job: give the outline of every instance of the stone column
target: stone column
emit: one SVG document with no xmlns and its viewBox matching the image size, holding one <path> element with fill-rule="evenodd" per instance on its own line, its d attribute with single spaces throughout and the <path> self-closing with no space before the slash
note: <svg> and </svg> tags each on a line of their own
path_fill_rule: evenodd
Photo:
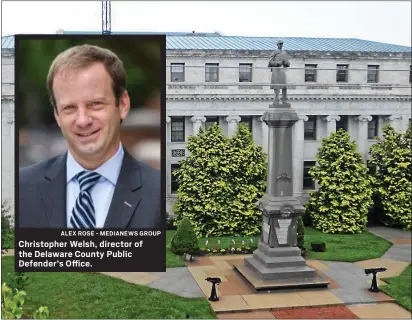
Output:
<svg viewBox="0 0 412 320">
<path fill-rule="evenodd" d="M 235 132 L 237 128 L 238 123 L 241 121 L 241 117 L 239 116 L 229 116 L 225 119 L 228 123 L 228 136 L 231 137 Z"/>
<path fill-rule="evenodd" d="M 362 115 L 355 118 L 358 122 L 358 137 L 357 142 L 358 148 L 358 152 L 362 154 L 363 159 L 366 163 L 368 151 L 367 149 L 368 131 L 368 122 L 372 120 L 372 116 L 366 115 Z"/>
<path fill-rule="evenodd" d="M 193 131 L 192 135 L 197 135 L 199 131 L 199 130 L 202 126 L 202 122 L 203 124 L 206 120 L 206 117 L 202 116 L 194 116 L 190 119 L 193 123 Z"/>
<path fill-rule="evenodd" d="M 259 122 L 261 122 L 261 139 L 263 150 L 264 152 L 268 153 L 268 143 L 269 133 L 269 129 L 267 125 L 263 120 L 263 116 L 262 115 L 259 119 Z"/>
<path fill-rule="evenodd" d="M 304 122 L 309 120 L 306 115 L 298 115 L 299 120 L 294 124 L 293 129 L 292 152 L 293 156 L 292 160 L 293 172 L 292 178 L 293 182 L 293 196 L 300 197 L 303 195 L 303 170 L 304 148 Z"/>
<path fill-rule="evenodd" d="M 394 128 L 395 131 L 400 131 L 401 129 L 401 124 L 402 116 L 398 115 L 393 115 L 386 117 L 386 120 L 388 120 L 390 125 Z"/>
<path fill-rule="evenodd" d="M 328 136 L 332 133 L 336 132 L 336 121 L 338 121 L 340 120 L 340 116 L 334 115 L 330 115 L 326 117 L 325 116 L 324 120 L 327 121 L 327 136 Z"/>
</svg>

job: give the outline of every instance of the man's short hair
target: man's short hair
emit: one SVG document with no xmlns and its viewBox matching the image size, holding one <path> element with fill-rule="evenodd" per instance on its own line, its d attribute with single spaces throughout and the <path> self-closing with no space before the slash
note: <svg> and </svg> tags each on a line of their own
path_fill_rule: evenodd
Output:
<svg viewBox="0 0 412 320">
<path fill-rule="evenodd" d="M 120 99 L 126 87 L 126 73 L 122 62 L 115 53 L 107 49 L 92 45 L 85 44 L 72 47 L 59 54 L 54 60 L 49 70 L 47 78 L 47 86 L 51 104 L 56 108 L 57 108 L 56 102 L 53 91 L 53 81 L 58 73 L 65 70 L 76 70 L 85 68 L 95 63 L 102 63 L 112 79 L 112 86 L 117 106 L 119 105 Z"/>
</svg>

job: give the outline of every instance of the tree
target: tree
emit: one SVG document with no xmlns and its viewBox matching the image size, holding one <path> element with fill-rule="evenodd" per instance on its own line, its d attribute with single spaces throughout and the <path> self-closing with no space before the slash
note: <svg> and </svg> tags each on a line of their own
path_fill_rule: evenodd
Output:
<svg viewBox="0 0 412 320">
<path fill-rule="evenodd" d="M 383 127 L 384 139 L 378 138 L 377 143 L 372 146 L 370 153 L 372 157 L 371 164 L 376 165 L 377 169 L 374 181 L 374 186 L 380 201 L 384 214 L 384 219 L 383 223 L 389 226 L 400 227 L 411 230 L 412 226 L 411 208 L 412 198 L 412 128 L 410 124 L 405 134 L 395 131 L 390 125 Z"/>
<path fill-rule="evenodd" d="M 179 226 L 176 232 L 173 236 L 171 242 L 171 251 L 176 254 L 180 255 L 185 254 L 193 255 L 199 252 L 198 240 L 196 234 L 193 229 L 190 220 L 186 218 L 183 218 L 179 225 Z"/>
<path fill-rule="evenodd" d="M 206 132 L 201 128 L 196 136 L 189 137 L 187 148 L 190 154 L 187 158 L 179 163 L 181 167 L 173 173 L 177 176 L 179 187 L 177 193 L 178 198 L 175 207 L 177 209 L 175 223 L 178 224 L 185 216 L 192 222 L 194 230 L 198 236 L 207 236 L 225 233 L 225 218 L 229 212 L 231 188 L 228 182 L 230 173 L 229 164 L 229 139 L 223 135 L 222 131 L 216 124 L 208 129 Z"/>
<path fill-rule="evenodd" d="M 251 133 L 246 125 L 240 124 L 236 132 L 230 140 L 230 163 L 231 175 L 230 175 L 233 192 L 230 210 L 230 214 L 228 217 L 230 225 L 230 233 L 248 236 L 259 234 L 261 227 L 261 212 L 257 210 L 255 204 L 263 195 L 266 189 L 267 156 L 262 150 L 262 146 L 256 146 Z"/>
<path fill-rule="evenodd" d="M 192 221 L 193 227 L 198 236 L 206 237 L 210 236 L 247 235 L 257 234 L 260 230 L 261 218 L 260 212 L 254 208 L 254 203 L 263 195 L 266 185 L 266 163 L 265 156 L 260 146 L 255 146 L 251 134 L 245 126 L 240 126 L 232 139 L 225 137 L 217 123 L 204 132 L 201 128 L 198 135 L 189 138 L 188 148 L 190 155 L 184 160 L 180 162 L 180 168 L 175 171 L 179 184 L 179 188 L 177 192 L 178 198 L 176 205 L 176 224 L 185 216 Z"/>
<path fill-rule="evenodd" d="M 311 197 L 307 204 L 306 208 L 311 216 L 313 226 L 317 229 L 325 233 L 360 233 L 366 228 L 368 209 L 372 204 L 371 195 L 372 197 L 371 181 L 367 174 L 368 171 L 363 161 L 361 154 L 356 151 L 356 144 L 350 140 L 349 134 L 342 129 L 328 137 L 322 140 L 322 145 L 317 155 L 317 165 L 310 170 L 311 176 L 318 181 L 319 187 L 317 191 L 311 193 Z"/>
</svg>

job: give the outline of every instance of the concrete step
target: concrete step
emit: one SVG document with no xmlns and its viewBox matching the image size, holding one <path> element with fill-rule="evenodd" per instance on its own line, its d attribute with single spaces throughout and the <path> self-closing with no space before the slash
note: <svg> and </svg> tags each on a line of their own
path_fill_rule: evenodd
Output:
<svg viewBox="0 0 412 320">
<path fill-rule="evenodd" d="M 253 255 L 258 260 L 266 267 L 269 268 L 295 267 L 302 267 L 306 266 L 306 261 L 300 256 L 288 256 L 272 257 L 265 255 L 262 251 L 258 250 L 256 250 Z"/>
<path fill-rule="evenodd" d="M 244 261 L 246 266 L 250 268 L 260 279 L 265 280 L 289 279 L 298 278 L 313 278 L 317 277 L 316 270 L 306 266 L 292 267 L 272 268 L 268 268 L 263 265 L 260 261 L 251 257 L 247 257 Z"/>
</svg>

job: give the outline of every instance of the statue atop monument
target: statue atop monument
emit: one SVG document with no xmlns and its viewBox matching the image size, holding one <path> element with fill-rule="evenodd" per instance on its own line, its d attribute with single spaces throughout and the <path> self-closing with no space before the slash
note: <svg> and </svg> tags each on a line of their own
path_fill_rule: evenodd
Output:
<svg viewBox="0 0 412 320">
<path fill-rule="evenodd" d="M 279 94 L 281 88 L 282 90 L 282 103 L 286 105 L 287 99 L 287 85 L 286 87 L 287 81 L 286 77 L 285 68 L 290 67 L 289 57 L 286 51 L 282 50 L 283 46 L 283 40 L 278 40 L 277 45 L 278 49 L 274 51 L 270 57 L 268 67 L 271 67 L 272 76 L 271 77 L 271 84 L 270 88 L 274 90 L 275 96 L 274 101 L 274 105 L 279 104 Z"/>
</svg>

